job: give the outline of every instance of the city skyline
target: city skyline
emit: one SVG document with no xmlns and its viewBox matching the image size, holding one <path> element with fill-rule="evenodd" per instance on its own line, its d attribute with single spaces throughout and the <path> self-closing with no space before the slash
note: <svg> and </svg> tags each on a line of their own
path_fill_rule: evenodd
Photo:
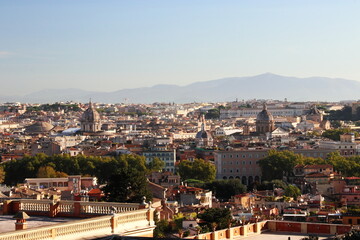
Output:
<svg viewBox="0 0 360 240">
<path fill-rule="evenodd" d="M 354 28 L 360 20 L 356 13 L 360 2 L 354 1 L 345 2 L 335 1 L 279 1 L 275 2 L 257 1 L 170 1 L 157 1 L 65 1 L 57 2 L 35 1 L 1 2 L 0 7 L 3 11 L 0 17 L 0 27 L 2 34 L 0 41 L 0 77 L 2 85 L 0 95 L 21 95 L 49 88 L 77 88 L 90 91 L 110 91 L 128 88 L 148 87 L 160 84 L 173 84 L 183 86 L 196 82 L 222 78 L 251 76 L 269 72 L 287 76 L 304 77 L 316 76 L 360 80 L 360 72 L 356 66 L 360 55 L 360 47 L 357 43 L 360 37 L 360 31 Z"/>
</svg>

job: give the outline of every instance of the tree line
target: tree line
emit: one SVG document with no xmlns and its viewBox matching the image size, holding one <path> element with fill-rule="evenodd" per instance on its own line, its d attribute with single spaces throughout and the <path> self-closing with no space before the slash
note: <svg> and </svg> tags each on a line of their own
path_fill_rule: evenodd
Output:
<svg viewBox="0 0 360 240">
<path fill-rule="evenodd" d="M 152 171 L 158 171 L 163 168 L 163 162 L 157 159 L 147 165 L 144 157 L 136 155 L 122 155 L 115 157 L 108 157 L 86 156 L 82 155 L 72 156 L 65 154 L 50 156 L 43 154 L 38 154 L 34 156 L 25 155 L 22 159 L 8 161 L 2 164 L 0 174 L 0 181 L 2 176 L 5 184 L 12 186 L 24 182 L 25 178 L 46 177 L 66 177 L 67 175 L 96 176 L 100 184 L 107 184 L 104 190 L 106 196 L 106 200 L 110 201 L 133 202 L 139 202 L 144 195 L 151 200 L 151 195 L 147 188 L 147 182 L 146 175 Z"/>
<path fill-rule="evenodd" d="M 360 177 L 360 156 L 355 156 L 347 157 L 341 156 L 339 152 L 335 152 L 329 153 L 325 159 L 321 158 L 316 158 L 306 157 L 300 154 L 295 153 L 287 150 L 283 151 L 269 150 L 268 156 L 258 161 L 262 174 L 262 181 L 271 181 L 277 179 L 281 180 L 293 174 L 293 170 L 296 165 L 329 164 L 333 166 L 335 171 L 340 172 L 343 176 L 347 177 L 354 176 Z"/>
</svg>

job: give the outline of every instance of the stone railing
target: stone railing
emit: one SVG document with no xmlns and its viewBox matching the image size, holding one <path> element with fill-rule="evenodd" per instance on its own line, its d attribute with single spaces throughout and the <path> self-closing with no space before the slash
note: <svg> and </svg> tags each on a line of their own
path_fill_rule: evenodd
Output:
<svg viewBox="0 0 360 240">
<path fill-rule="evenodd" d="M 62 213 L 67 214 L 73 214 L 74 212 L 74 204 L 73 202 L 69 202 L 62 201 L 59 205 L 57 210 L 60 215 Z"/>
<path fill-rule="evenodd" d="M 91 217 L 111 214 L 116 213 L 128 212 L 140 209 L 140 204 L 134 203 L 127 203 L 105 202 L 92 202 L 70 201 L 59 201 L 45 200 L 23 199 L 18 199 L 16 200 L 12 200 L 4 201 L 3 206 L 3 214 L 14 214 L 20 211 L 24 211 L 31 215 L 40 215 L 52 217 L 60 216 L 67 217 Z"/>
<path fill-rule="evenodd" d="M 50 205 L 52 202 L 53 201 L 45 200 L 39 200 L 25 199 L 21 199 L 20 202 L 19 210 L 23 211 L 40 212 L 49 212 L 50 210 Z"/>
<path fill-rule="evenodd" d="M 147 217 L 148 212 L 146 211 L 135 211 L 133 212 L 128 212 L 120 214 L 115 215 L 116 220 L 118 223 L 119 224 L 124 224 L 129 222 L 140 221 L 148 218 Z"/>
<path fill-rule="evenodd" d="M 81 202 L 81 210 L 80 210 L 82 214 L 100 214 L 98 215 L 117 213 L 133 211 L 139 209 L 139 204 L 125 203 L 118 203 L 112 202 L 114 203 L 104 202 Z M 62 202 L 59 203 L 62 204 Z"/>
<path fill-rule="evenodd" d="M 75 239 L 92 238 L 103 237 L 115 234 L 125 235 L 129 232 L 138 236 L 138 233 L 147 235 L 152 234 L 154 226 L 151 220 L 149 222 L 149 217 L 153 215 L 148 213 L 154 210 L 151 209 L 141 209 L 135 211 L 104 216 L 81 220 L 74 221 L 48 226 L 10 232 L 0 234 L 0 240 L 31 240 L 52 239 L 56 240 L 69 239 Z M 123 228 L 125 224 L 127 228 Z"/>
</svg>

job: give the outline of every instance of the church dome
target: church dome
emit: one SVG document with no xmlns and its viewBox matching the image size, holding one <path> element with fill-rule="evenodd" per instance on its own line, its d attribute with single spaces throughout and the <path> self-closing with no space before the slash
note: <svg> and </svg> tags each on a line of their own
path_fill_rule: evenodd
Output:
<svg viewBox="0 0 360 240">
<path fill-rule="evenodd" d="M 93 107 L 92 103 L 90 103 L 90 105 L 88 109 L 86 109 L 86 110 L 83 114 L 81 118 L 82 121 L 89 122 L 95 122 L 100 121 L 100 115 Z"/>
<path fill-rule="evenodd" d="M 204 130 L 199 130 L 201 131 L 197 132 L 196 137 L 196 139 L 205 139 L 209 137 L 210 135 L 211 137 L 211 134 Z"/>
<path fill-rule="evenodd" d="M 48 132 L 54 128 L 55 127 L 51 124 L 47 122 L 43 121 L 39 121 L 25 128 L 25 132 L 30 133 L 44 133 Z"/>
<path fill-rule="evenodd" d="M 259 121 L 272 121 L 274 120 L 272 115 L 267 109 L 266 105 L 264 103 L 264 107 L 263 110 L 259 113 L 258 114 L 256 120 Z"/>
<path fill-rule="evenodd" d="M 309 110 L 308 115 L 320 115 L 321 113 L 317 108 L 317 106 L 315 105 Z"/>
</svg>

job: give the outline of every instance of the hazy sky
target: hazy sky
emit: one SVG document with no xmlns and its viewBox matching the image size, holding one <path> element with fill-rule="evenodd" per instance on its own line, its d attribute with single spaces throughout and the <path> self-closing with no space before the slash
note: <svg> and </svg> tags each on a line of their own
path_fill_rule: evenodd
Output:
<svg viewBox="0 0 360 240">
<path fill-rule="evenodd" d="M 0 94 L 5 95 L 28 93 L 47 88 L 80 88 L 86 90 L 112 91 L 121 89 L 166 84 L 186 85 L 193 82 L 210 80 L 226 77 L 247 76 L 270 72 L 282 75 L 302 77 L 314 76 L 335 77 L 360 80 L 360 2 L 352 0 L 325 1 L 303 0 L 265 1 L 247 0 L 132 0 L 58 0 L 30 0 L 0 0 Z"/>
</svg>

